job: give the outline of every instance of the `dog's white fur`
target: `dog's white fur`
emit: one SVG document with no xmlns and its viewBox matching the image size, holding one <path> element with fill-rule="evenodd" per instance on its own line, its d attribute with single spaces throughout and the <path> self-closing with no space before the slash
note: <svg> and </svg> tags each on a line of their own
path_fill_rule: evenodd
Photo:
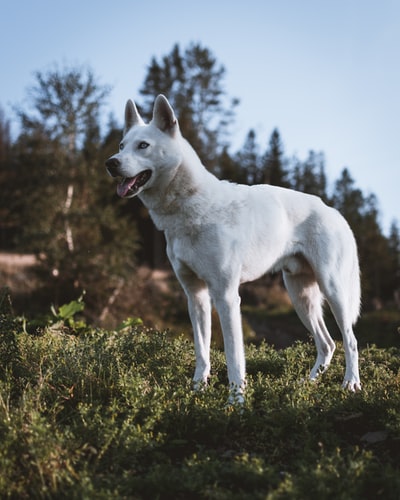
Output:
<svg viewBox="0 0 400 500">
<path fill-rule="evenodd" d="M 346 364 L 343 386 L 353 391 L 360 389 L 357 343 L 352 328 L 359 315 L 360 301 L 360 284 L 357 248 L 352 232 L 344 219 L 336 210 L 325 205 L 318 197 L 269 185 L 245 186 L 219 180 L 204 167 L 194 150 L 182 136 L 173 110 L 165 97 L 160 94 L 155 101 L 152 121 L 146 126 L 132 101 L 128 101 L 125 112 L 125 130 L 119 153 L 110 158 L 106 163 L 109 174 L 123 178 L 118 193 L 124 197 L 138 196 L 148 209 L 156 226 L 165 233 L 168 257 L 187 296 L 189 313 L 193 328 L 196 356 L 194 383 L 198 387 L 207 382 L 210 371 L 211 301 L 215 306 L 221 322 L 232 398 L 242 401 L 245 385 L 245 362 L 240 309 L 239 285 L 244 282 L 254 280 L 268 271 L 282 270 L 285 284 L 295 309 L 304 325 L 313 335 L 317 350 L 317 358 L 309 376 L 313 380 L 329 366 L 335 346 L 323 320 L 323 301 L 328 303 L 343 336 Z"/>
</svg>

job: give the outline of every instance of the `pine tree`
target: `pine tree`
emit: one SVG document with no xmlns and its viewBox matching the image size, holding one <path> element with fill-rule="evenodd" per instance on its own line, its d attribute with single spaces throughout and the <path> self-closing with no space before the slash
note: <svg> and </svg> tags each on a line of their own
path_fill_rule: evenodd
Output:
<svg viewBox="0 0 400 500">
<path fill-rule="evenodd" d="M 233 156 L 230 154 L 227 147 L 224 147 L 218 161 L 218 165 L 215 174 L 221 179 L 229 180 L 229 181 L 237 183 L 244 183 L 246 179 L 245 180 L 245 175 L 241 169 L 238 160 L 237 155 Z"/>
<path fill-rule="evenodd" d="M 364 273 L 364 287 L 366 294 L 375 306 L 381 307 L 381 301 L 386 299 L 385 286 L 388 277 L 389 263 L 387 259 L 388 255 L 388 247 L 387 240 L 383 234 L 379 222 L 379 213 L 377 197 L 373 194 L 369 194 L 364 200 L 361 216 L 361 226 L 354 231 L 359 242 L 359 249 L 361 264 L 366 271 Z"/>
<path fill-rule="evenodd" d="M 388 242 L 390 251 L 393 259 L 397 266 L 400 266 L 400 232 L 398 224 L 396 220 L 393 220 L 390 227 L 389 234 Z"/>
<path fill-rule="evenodd" d="M 243 147 L 236 155 L 236 162 L 239 166 L 240 176 L 240 181 L 249 185 L 258 184 L 260 180 L 260 176 L 258 144 L 257 144 L 255 131 L 252 128 L 247 135 Z"/>
<path fill-rule="evenodd" d="M 361 190 L 355 187 L 355 182 L 347 168 L 342 169 L 341 176 L 335 183 L 332 201 L 333 206 L 339 210 L 354 230 L 356 228 L 360 226 L 364 202 L 364 198 Z"/>
<path fill-rule="evenodd" d="M 11 144 L 10 122 L 5 116 L 4 110 L 0 107 L 0 165 L 4 165 L 9 159 Z"/>
<path fill-rule="evenodd" d="M 389 299 L 394 300 L 398 307 L 400 304 L 400 230 L 397 221 L 393 220 L 390 227 L 388 242 L 389 266 L 389 275 L 387 281 L 387 294 Z"/>
<path fill-rule="evenodd" d="M 286 162 L 284 158 L 284 151 L 283 146 L 278 129 L 275 128 L 272 133 L 269 140 L 268 148 L 261 161 L 262 177 L 259 181 L 269 184 L 284 187 L 290 187 L 290 182 L 288 178 L 288 171 L 286 167 Z"/>
<path fill-rule="evenodd" d="M 325 172 L 325 162 L 323 153 L 317 153 L 311 150 L 308 155 L 307 159 L 303 162 L 295 159 L 295 165 L 292 172 L 291 186 L 296 190 L 306 193 L 316 195 L 325 200 L 327 199 L 327 194 L 326 190 L 327 182 Z"/>
</svg>

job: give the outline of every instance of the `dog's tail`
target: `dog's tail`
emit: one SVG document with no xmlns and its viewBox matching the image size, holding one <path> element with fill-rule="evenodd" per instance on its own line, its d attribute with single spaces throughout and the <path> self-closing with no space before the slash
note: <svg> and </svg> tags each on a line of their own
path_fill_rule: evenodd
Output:
<svg viewBox="0 0 400 500">
<path fill-rule="evenodd" d="M 355 247 L 354 254 L 352 270 L 350 278 L 351 282 L 350 291 L 351 295 L 350 300 L 351 308 L 350 312 L 353 325 L 355 324 L 360 314 L 361 306 L 361 288 L 360 271 L 358 255 L 357 251 L 357 247 Z"/>
</svg>

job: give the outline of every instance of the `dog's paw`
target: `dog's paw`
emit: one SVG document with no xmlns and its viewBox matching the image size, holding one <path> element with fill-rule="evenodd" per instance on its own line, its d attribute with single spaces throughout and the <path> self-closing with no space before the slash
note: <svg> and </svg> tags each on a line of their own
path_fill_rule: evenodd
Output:
<svg viewBox="0 0 400 500">
<path fill-rule="evenodd" d="M 242 406 L 245 402 L 245 398 L 243 393 L 234 392 L 230 392 L 226 405 L 227 408 L 237 406 Z"/>
<path fill-rule="evenodd" d="M 319 376 L 321 375 L 328 369 L 329 365 L 317 364 L 313 367 L 313 368 L 310 373 L 309 379 L 312 381 L 316 381 Z"/>
<path fill-rule="evenodd" d="M 345 378 L 342 385 L 342 388 L 351 392 L 357 392 L 362 390 L 360 381 L 355 379 L 352 379 L 348 380 Z"/>
<path fill-rule="evenodd" d="M 193 390 L 196 392 L 201 392 L 205 390 L 207 388 L 208 384 L 208 380 L 207 378 L 205 379 L 197 380 L 193 380 Z"/>
<path fill-rule="evenodd" d="M 239 385 L 231 383 L 230 385 L 228 401 L 227 402 L 227 406 L 241 406 L 244 404 L 245 400 L 245 396 L 244 396 L 246 385 L 246 381 L 244 381 Z"/>
</svg>

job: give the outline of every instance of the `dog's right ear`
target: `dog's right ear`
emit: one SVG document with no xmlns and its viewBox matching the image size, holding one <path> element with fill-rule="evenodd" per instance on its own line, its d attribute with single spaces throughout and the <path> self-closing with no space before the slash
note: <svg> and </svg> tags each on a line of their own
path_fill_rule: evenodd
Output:
<svg viewBox="0 0 400 500">
<path fill-rule="evenodd" d="M 136 106 L 132 100 L 128 100 L 126 104 L 125 111 L 125 124 L 123 134 L 124 136 L 133 126 L 138 125 L 144 125 L 144 122 L 139 114 L 138 110 L 137 110 Z"/>
<path fill-rule="evenodd" d="M 152 122 L 162 131 L 173 135 L 178 128 L 178 124 L 177 119 L 172 108 L 167 99 L 164 95 L 160 94 L 156 98 L 153 109 L 153 118 Z"/>
</svg>

